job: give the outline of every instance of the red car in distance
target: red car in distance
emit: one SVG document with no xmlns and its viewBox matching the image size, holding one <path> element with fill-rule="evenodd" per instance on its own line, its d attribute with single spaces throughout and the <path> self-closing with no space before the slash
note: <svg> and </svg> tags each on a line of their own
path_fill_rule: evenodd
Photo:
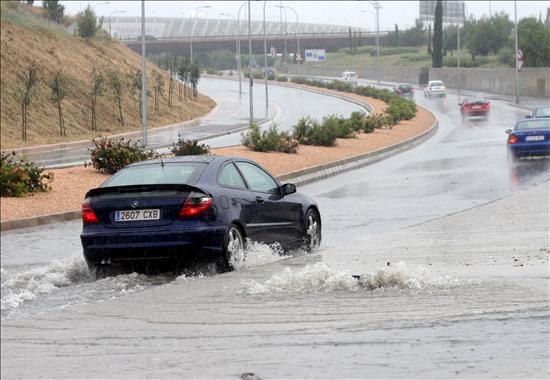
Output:
<svg viewBox="0 0 550 380">
<path fill-rule="evenodd" d="M 463 117 L 470 116 L 481 116 L 485 117 L 489 113 L 490 109 L 490 103 L 487 99 L 473 98 L 466 98 L 459 104 L 461 113 Z"/>
</svg>

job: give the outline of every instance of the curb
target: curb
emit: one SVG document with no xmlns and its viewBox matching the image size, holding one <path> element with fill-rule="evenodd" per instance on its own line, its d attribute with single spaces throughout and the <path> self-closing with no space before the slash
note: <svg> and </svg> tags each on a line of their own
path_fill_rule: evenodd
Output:
<svg viewBox="0 0 550 380">
<path fill-rule="evenodd" d="M 281 175 L 276 177 L 279 181 L 287 181 L 291 180 L 294 184 L 300 186 L 348 171 L 372 164 L 397 154 L 413 148 L 418 145 L 427 140 L 435 134 L 438 128 L 438 122 L 432 112 L 426 109 L 433 116 L 435 121 L 429 129 L 418 135 L 390 146 L 366 153 L 328 163 L 299 170 Z M 1 232 L 17 229 L 35 227 L 51 223 L 64 222 L 79 219 L 81 216 L 81 210 L 75 210 L 61 213 L 0 222 L 0 229 Z M 355 101 L 357 105 L 364 106 L 366 103 Z M 368 105 L 369 113 L 373 108 Z"/>
<path fill-rule="evenodd" d="M 278 180 L 291 182 L 298 186 L 304 185 L 339 174 L 362 167 L 370 165 L 382 160 L 411 149 L 426 141 L 430 138 L 438 131 L 439 124 L 434 115 L 435 121 L 429 129 L 418 135 L 390 146 L 366 153 L 343 159 L 329 163 L 303 169 L 293 172 L 284 174 L 277 177 Z"/>
</svg>

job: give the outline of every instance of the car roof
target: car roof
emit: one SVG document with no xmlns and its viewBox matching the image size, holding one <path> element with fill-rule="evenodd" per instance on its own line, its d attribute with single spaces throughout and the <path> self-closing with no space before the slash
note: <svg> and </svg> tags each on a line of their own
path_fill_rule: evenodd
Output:
<svg viewBox="0 0 550 380">
<path fill-rule="evenodd" d="M 186 156 L 181 156 L 169 157 L 160 159 L 146 160 L 134 163 L 125 167 L 129 167 L 152 164 L 171 163 L 204 163 L 209 164 L 215 162 L 221 162 L 235 160 L 241 161 L 245 161 L 254 162 L 248 158 L 237 156 L 226 156 L 204 155 L 190 155 Z"/>
</svg>

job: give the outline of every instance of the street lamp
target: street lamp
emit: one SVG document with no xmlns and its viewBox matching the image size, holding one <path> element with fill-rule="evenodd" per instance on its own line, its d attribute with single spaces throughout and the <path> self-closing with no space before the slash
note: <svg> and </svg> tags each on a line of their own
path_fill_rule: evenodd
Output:
<svg viewBox="0 0 550 380">
<path fill-rule="evenodd" d="M 141 59 L 142 89 L 142 140 L 141 142 L 143 147 L 147 147 L 147 90 L 145 56 L 146 56 L 145 37 L 145 1 L 143 0 L 141 2 L 141 28 L 142 50 Z"/>
<path fill-rule="evenodd" d="M 286 65 L 287 61 L 287 20 L 286 7 L 282 5 L 275 5 L 275 7 L 279 8 L 281 13 L 281 26 L 282 24 L 282 12 L 284 12 L 284 30 L 285 34 L 284 39 L 284 62 Z M 281 33 L 282 35 L 282 30 Z"/>
<path fill-rule="evenodd" d="M 111 3 L 109 2 L 102 2 L 100 3 L 94 4 L 91 8 L 92 10 L 96 7 L 100 5 L 107 5 Z"/>
<path fill-rule="evenodd" d="M 237 33 L 236 42 L 236 61 L 237 70 L 238 72 L 239 66 L 238 62 L 239 60 L 238 56 L 239 54 L 239 49 L 240 37 Z M 228 13 L 220 13 L 221 16 L 226 16 L 231 17 L 236 23 L 236 20 L 234 16 Z"/>
<path fill-rule="evenodd" d="M 265 91 L 265 99 L 266 103 L 265 112 L 265 117 L 267 120 L 268 116 L 268 110 L 269 106 L 268 95 L 268 84 L 267 61 L 267 51 L 266 28 L 266 11 L 265 13 L 267 0 L 264 0 L 263 11 L 263 24 L 264 46 L 264 69 Z"/>
<path fill-rule="evenodd" d="M 275 5 L 275 7 L 281 7 L 287 9 L 288 9 L 294 12 L 296 19 L 296 28 L 297 48 L 297 53 L 301 56 L 300 52 L 300 48 L 299 29 L 299 20 L 298 15 L 295 9 L 289 6 L 279 6 Z M 286 10 L 285 12 L 285 24 L 286 22 Z"/>
<path fill-rule="evenodd" d="M 514 28 L 515 48 L 515 52 L 514 56 L 515 60 L 515 103 L 519 105 L 520 99 L 520 95 L 519 91 L 520 87 L 519 70 L 518 49 L 519 49 L 518 44 L 518 35 L 517 12 L 517 7 L 516 0 L 514 0 L 514 22 L 515 26 Z"/>
<path fill-rule="evenodd" d="M 111 17 L 116 14 L 125 13 L 126 13 L 126 11 L 122 11 L 118 10 L 120 11 L 115 11 L 110 14 L 109 17 L 109 35 L 112 36 L 111 29 Z"/>
<path fill-rule="evenodd" d="M 251 7 L 250 0 L 248 0 L 248 32 L 249 54 L 249 91 L 250 113 L 250 124 L 254 123 L 253 122 L 253 87 L 252 64 L 252 49 L 251 26 Z"/>
<path fill-rule="evenodd" d="M 204 5 L 206 6 L 201 6 L 194 9 L 194 12 L 190 14 L 190 23 L 191 27 L 190 40 L 190 58 L 191 64 L 193 61 L 193 36 L 194 24 L 192 21 L 193 17 L 196 13 L 198 10 L 203 9 L 211 8 L 211 6 L 209 5 Z"/>
<path fill-rule="evenodd" d="M 240 40 L 240 13 L 242 9 L 247 3 L 246 1 L 241 4 L 237 13 L 237 22 L 238 46 L 237 61 L 239 85 L 239 95 L 241 98 L 242 94 L 242 74 L 241 61 Z"/>
<path fill-rule="evenodd" d="M 376 12 L 376 35 L 377 55 L 377 70 L 381 69 L 380 68 L 379 63 L 380 50 L 379 43 L 379 35 L 380 31 L 379 30 L 379 11 L 382 7 L 379 3 L 378 1 L 369 1 L 369 2 L 374 8 Z M 378 85 L 380 85 L 380 74 L 378 71 Z"/>
</svg>

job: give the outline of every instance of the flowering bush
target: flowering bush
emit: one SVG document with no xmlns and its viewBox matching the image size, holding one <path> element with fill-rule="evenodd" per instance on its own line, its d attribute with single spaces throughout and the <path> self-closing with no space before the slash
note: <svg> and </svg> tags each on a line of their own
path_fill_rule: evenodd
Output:
<svg viewBox="0 0 550 380">
<path fill-rule="evenodd" d="M 28 162 L 24 160 L 15 160 L 15 151 L 10 154 L 1 153 L 0 161 L 1 179 L 0 192 L 2 197 L 6 196 L 11 197 L 23 197 L 29 193 L 44 192 L 51 190 L 50 184 L 53 179 L 53 173 L 44 173 L 44 168 L 40 168 L 33 162 Z"/>
<path fill-rule="evenodd" d="M 172 153 L 176 156 L 195 155 L 208 155 L 210 150 L 209 146 L 205 144 L 199 144 L 197 140 L 189 140 L 178 138 L 177 142 L 173 143 L 172 148 L 170 149 Z"/>
<path fill-rule="evenodd" d="M 98 171 L 113 174 L 119 170 L 132 163 L 150 159 L 157 158 L 158 154 L 152 150 L 146 150 L 137 142 L 130 140 L 121 139 L 116 141 L 111 140 L 106 137 L 102 137 L 92 140 L 95 146 L 90 149 L 92 166 L 98 170 Z"/>
</svg>

